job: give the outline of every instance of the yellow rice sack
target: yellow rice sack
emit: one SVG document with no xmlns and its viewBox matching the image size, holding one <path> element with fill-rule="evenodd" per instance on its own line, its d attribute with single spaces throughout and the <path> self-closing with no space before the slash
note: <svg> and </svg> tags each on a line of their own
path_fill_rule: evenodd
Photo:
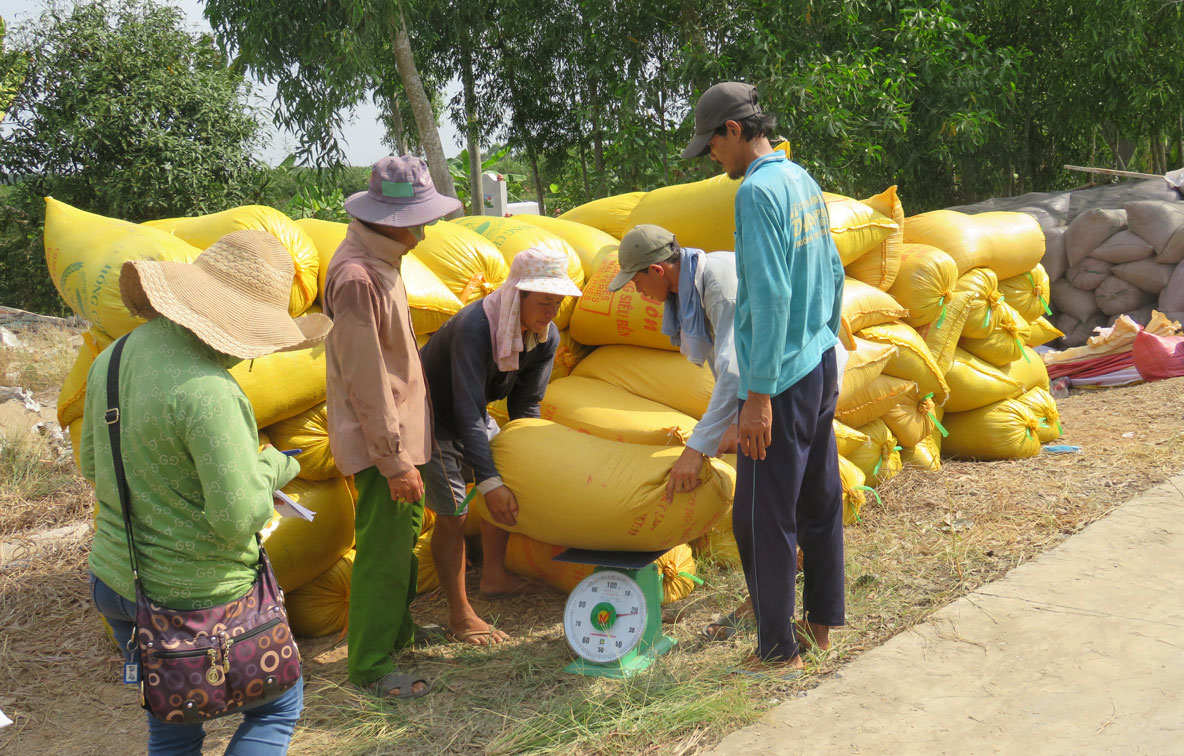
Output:
<svg viewBox="0 0 1184 756">
<path fill-rule="evenodd" d="M 531 248 L 547 249 L 564 255 L 568 261 L 568 277 L 578 286 L 584 286 L 585 276 L 580 259 L 571 245 L 561 237 L 536 225 L 513 218 L 503 218 L 488 216 L 468 216 L 450 222 L 474 231 L 492 242 L 500 251 L 507 265 L 521 252 Z"/>
<path fill-rule="evenodd" d="M 859 467 L 849 460 L 841 456 L 838 458 L 840 479 L 843 493 L 843 524 L 848 527 L 860 521 L 860 513 L 866 501 L 866 495 L 864 491 L 866 480 L 864 473 Z"/>
<path fill-rule="evenodd" d="M 629 229 L 629 215 L 647 192 L 637 191 L 607 197 L 591 201 L 578 206 L 560 215 L 559 219 L 583 224 L 604 231 L 616 239 L 622 238 Z"/>
<path fill-rule="evenodd" d="M 413 549 L 413 553 L 417 559 L 417 584 L 416 589 L 418 595 L 437 589 L 439 585 L 439 579 L 431 552 L 431 540 L 434 529 L 428 526 L 425 518 L 425 523 Z M 425 517 L 430 510 L 425 509 Z M 477 518 L 470 517 L 469 519 L 476 521 Z"/>
<path fill-rule="evenodd" d="M 334 462 L 330 448 L 327 426 L 326 404 L 322 402 L 312 408 L 294 416 L 267 427 L 266 431 L 273 445 L 280 450 L 301 449 L 301 453 L 293 456 L 301 467 L 299 477 L 311 481 L 324 480 L 342 476 Z"/>
<path fill-rule="evenodd" d="M 914 447 L 932 434 L 936 426 L 935 404 L 930 396 L 918 396 L 918 392 L 906 392 L 897 404 L 884 413 L 882 420 L 903 447 Z"/>
<path fill-rule="evenodd" d="M 1039 388 L 1047 391 L 1050 387 L 1050 381 L 1046 366 L 1041 357 L 1029 347 L 1024 346 L 1024 355 L 1007 365 L 999 368 L 1001 372 L 1021 384 L 1028 390 Z"/>
<path fill-rule="evenodd" d="M 570 375 L 580 362 L 594 351 L 596 347 L 590 347 L 579 343 L 572 338 L 569 331 L 565 329 L 559 332 L 560 340 L 553 360 L 550 381 Z"/>
<path fill-rule="evenodd" d="M 900 453 L 903 465 L 933 472 L 939 472 L 941 468 L 940 454 L 941 450 L 941 435 L 936 429 L 931 434 L 913 447 L 903 447 Z"/>
<path fill-rule="evenodd" d="M 62 299 L 74 312 L 111 338 L 118 338 L 144 322 L 142 318 L 133 317 L 123 304 L 119 289 L 119 278 L 123 263 L 129 260 L 150 260 L 192 263 L 201 250 L 163 231 L 82 211 L 47 196 L 44 232 L 44 244 L 49 274 Z"/>
<path fill-rule="evenodd" d="M 958 279 L 957 267 L 953 259 L 943 251 L 931 246 L 916 244 L 902 244 L 900 267 L 896 278 L 889 292 L 909 312 L 905 320 L 909 325 L 917 327 L 938 321 L 944 313 L 948 316 L 948 305 Z"/>
<path fill-rule="evenodd" d="M 415 246 L 414 254 L 445 286 L 464 306 L 493 292 L 506 280 L 509 274 L 509 268 L 501 252 L 487 239 L 474 231 L 452 222 L 440 221 L 425 227 L 425 238 Z"/>
<path fill-rule="evenodd" d="M 579 432 L 539 418 L 512 421 L 491 442 L 494 459 L 503 480 L 515 494 L 520 508 L 516 525 L 504 529 L 544 541 L 577 548 L 643 551 L 667 550 L 688 542 L 708 531 L 730 509 L 735 483 L 733 468 L 713 458 L 706 461 L 700 476 L 703 483 L 691 492 L 676 494 L 671 502 L 664 500 L 669 473 L 683 449 L 614 442 Z M 474 497 L 475 510 L 492 521 L 481 495 Z M 539 475 L 540 471 L 564 471 L 556 475 Z"/>
<path fill-rule="evenodd" d="M 969 304 L 972 296 L 965 292 L 956 292 L 951 296 L 947 305 L 945 315 L 932 322 L 917 329 L 918 334 L 924 341 L 942 374 L 946 375 L 953 364 L 955 351 L 969 313 Z"/>
<path fill-rule="evenodd" d="M 861 201 L 866 205 L 882 215 L 891 219 L 898 226 L 884 240 L 846 266 L 846 274 L 887 292 L 893 286 L 901 264 L 904 214 L 903 208 L 898 196 L 896 186 L 892 186 L 884 192 Z"/>
<path fill-rule="evenodd" d="M 627 344 L 676 351 L 669 338 L 660 332 L 665 304 L 649 300 L 642 296 L 631 283 L 616 292 L 609 292 L 608 285 L 619 270 L 616 250 L 612 250 L 602 255 L 583 290 L 583 296 L 577 299 L 568 330 L 573 338 L 582 344 L 595 345 Z"/>
<path fill-rule="evenodd" d="M 1030 409 L 1018 399 L 1007 399 L 990 405 L 966 412 L 945 414 L 943 422 L 949 434 L 943 441 L 942 450 L 947 456 L 985 460 L 1015 459 L 1035 456 L 1040 453 L 1041 444 L 1039 438 L 1040 422 Z"/>
<path fill-rule="evenodd" d="M 668 230 L 676 236 L 681 246 L 701 249 L 707 252 L 735 249 L 734 234 L 735 229 L 734 210 L 735 196 L 741 182 L 722 174 L 703 180 L 658 188 L 646 194 L 634 207 L 625 226 L 625 232 L 639 224 L 655 224 Z M 789 155 L 789 145 L 784 143 L 773 148 Z"/>
<path fill-rule="evenodd" d="M 592 573 L 596 567 L 589 565 L 554 561 L 554 557 L 567 548 L 553 545 L 519 534 L 511 534 L 506 551 L 506 568 L 515 574 L 532 579 L 541 580 L 549 586 L 564 593 L 570 593 L 578 583 Z M 655 561 L 662 580 L 663 597 L 662 604 L 668 604 L 681 600 L 690 594 L 696 584 L 690 576 L 695 575 L 695 563 L 690 546 L 683 544 L 668 551 Z"/>
<path fill-rule="evenodd" d="M 842 264 L 847 266 L 879 246 L 900 229 L 899 225 L 890 217 L 855 199 L 841 195 L 822 192 L 829 214 L 830 232 L 838 250 Z"/>
<path fill-rule="evenodd" d="M 324 401 L 326 390 L 326 365 L 324 344 L 309 349 L 274 353 L 252 360 L 245 360 L 230 368 L 229 373 L 239 384 L 252 406 L 258 427 L 266 427 L 305 411 Z"/>
<path fill-rule="evenodd" d="M 171 234 L 193 246 L 204 250 L 225 235 L 238 230 L 263 230 L 275 236 L 292 256 L 295 272 L 289 304 L 289 313 L 294 317 L 303 313 L 316 300 L 318 293 L 319 254 L 316 247 L 305 231 L 291 219 L 275 208 L 261 205 L 247 205 L 212 214 L 182 219 L 167 219 L 162 224 Z M 153 221 L 143 225 L 153 226 Z"/>
<path fill-rule="evenodd" d="M 942 408 L 949 413 L 962 413 L 995 403 L 1005 399 L 1019 397 L 1026 389 L 1021 381 L 1009 376 L 998 368 L 961 349 L 955 351 L 954 362 L 946 377 L 951 390 L 950 398 Z"/>
<path fill-rule="evenodd" d="M 1062 435 L 1062 427 L 1058 408 L 1055 400 L 1045 388 L 1036 387 L 1028 391 L 1016 400 L 1028 408 L 1036 418 L 1039 424 L 1037 434 L 1041 443 L 1048 443 L 1054 441 Z"/>
<path fill-rule="evenodd" d="M 1045 249 L 1044 233 L 1036 220 L 1028 214 L 1015 212 L 991 212 L 969 215 L 949 210 L 939 210 L 905 218 L 904 242 L 927 244 L 946 251 L 955 261 L 961 274 L 978 267 L 990 268 L 1003 278 L 1019 275 L 1034 268 L 1042 259 Z"/>
<path fill-rule="evenodd" d="M 1002 295 L 998 290 L 998 279 L 994 271 L 986 268 L 976 268 L 967 272 L 958 279 L 956 291 L 965 292 L 970 295 L 966 322 L 963 328 L 962 338 L 984 338 L 992 334 L 998 323 L 999 312 L 1005 303 Z"/>
<path fill-rule="evenodd" d="M 1033 270 L 1016 276 L 1000 279 L 998 287 L 1008 303 L 1019 312 L 1024 319 L 1029 321 L 1052 314 L 1049 304 L 1051 286 L 1048 275 L 1042 265 L 1038 264 Z"/>
<path fill-rule="evenodd" d="M 730 506 L 711 528 L 691 544 L 696 558 L 700 561 L 728 569 L 740 569 L 742 565 L 732 526 L 732 511 Z M 736 466 L 736 454 L 722 456 L 721 460 L 734 470 Z"/>
<path fill-rule="evenodd" d="M 880 417 L 889 409 L 895 405 L 906 392 L 916 391 L 916 385 L 913 381 L 882 375 L 871 382 L 860 391 L 851 396 L 847 401 L 836 406 L 835 419 L 855 428 L 865 425 Z"/>
<path fill-rule="evenodd" d="M 899 473 L 901 467 L 900 448 L 896 439 L 882 419 L 877 419 L 857 429 L 869 438 L 869 443 L 859 448 L 848 459 L 862 471 L 866 479 L 866 485 L 874 487 L 886 482 Z"/>
<path fill-rule="evenodd" d="M 593 378 L 571 376 L 551 382 L 540 405 L 540 417 L 584 433 L 615 441 L 656 446 L 683 445 L 690 436 L 696 424 L 695 418 L 656 402 L 635 395 L 622 388 Z"/>
<path fill-rule="evenodd" d="M 859 448 L 869 443 L 870 439 L 864 434 L 834 419 L 832 423 L 839 455 L 848 458 Z"/>
<path fill-rule="evenodd" d="M 303 637 L 318 637 L 340 633 L 347 625 L 350 594 L 350 582 L 356 552 L 352 548 L 332 566 L 308 583 L 285 595 L 285 604 L 293 634 Z"/>
<path fill-rule="evenodd" d="M 264 533 L 264 544 L 281 588 L 285 591 L 291 591 L 308 583 L 330 567 L 354 545 L 354 498 L 344 479 L 338 478 L 317 482 L 304 481 L 298 478 L 281 489 L 298 503 L 316 513 L 315 520 L 310 522 L 296 517 L 276 517 Z"/>
<path fill-rule="evenodd" d="M 594 263 L 598 256 L 607 250 L 618 247 L 619 240 L 606 232 L 595 227 L 568 220 L 539 215 L 524 214 L 512 216 L 513 220 L 536 226 L 566 241 L 575 251 L 587 276 L 594 268 Z"/>
<path fill-rule="evenodd" d="M 913 328 L 903 323 L 896 323 L 868 327 L 858 333 L 864 339 L 894 346 L 896 351 L 884 368 L 883 374 L 916 382 L 920 397 L 930 393 L 939 407 L 944 404 L 949 394 L 949 388 L 938 365 L 925 342 Z"/>
<path fill-rule="evenodd" d="M 83 414 L 89 369 L 95 357 L 112 343 L 112 339 L 96 327 L 92 327 L 82 334 L 83 343 L 80 347 L 75 361 L 60 390 L 57 405 L 57 416 L 60 427 L 65 428 Z"/>
<path fill-rule="evenodd" d="M 457 296 L 411 251 L 403 256 L 400 268 L 407 294 L 414 331 L 417 335 L 434 333 L 450 317 L 461 310 L 463 306 Z M 348 224 L 314 219 L 302 219 L 295 221 L 312 239 L 317 249 L 320 263 L 318 277 L 319 290 L 323 292 L 329 263 L 346 235 Z"/>
<path fill-rule="evenodd" d="M 862 282 L 851 278 L 846 278 L 843 293 L 842 313 L 851 331 L 857 332 L 869 326 L 892 322 L 907 316 L 908 310 L 895 301 L 889 294 Z"/>
<path fill-rule="evenodd" d="M 1027 322 L 1007 303 L 999 303 L 996 308 L 996 316 L 995 327 L 990 335 L 984 338 L 968 338 L 964 336 L 960 341 L 960 348 L 994 365 L 1001 367 L 1009 365 L 1016 359 L 1025 359 L 1024 344 L 1030 337 L 1030 329 Z"/>
<path fill-rule="evenodd" d="M 1065 334 L 1054 326 L 1044 316 L 1030 322 L 1030 336 L 1026 346 L 1034 347 L 1046 344 L 1058 338 L 1062 338 Z"/>
<path fill-rule="evenodd" d="M 848 352 L 848 359 L 841 380 L 838 405 L 849 406 L 860 393 L 864 391 L 869 384 L 883 373 L 885 368 L 896 354 L 895 345 L 858 338 L 854 338 L 856 350 Z"/>
<path fill-rule="evenodd" d="M 665 405 L 700 420 L 708 405 L 714 385 L 714 378 L 707 365 L 696 366 L 680 353 L 635 346 L 614 345 L 600 347 L 589 355 L 572 371 L 572 375 L 602 381 L 619 387 L 637 396 Z"/>
<path fill-rule="evenodd" d="M 705 180 L 658 188 L 646 194 L 633 209 L 626 225 L 626 231 L 640 224 L 656 224 L 675 234 L 681 246 L 701 249 L 705 251 L 734 250 L 734 203 L 740 180 L 729 179 L 725 173 Z"/>
</svg>

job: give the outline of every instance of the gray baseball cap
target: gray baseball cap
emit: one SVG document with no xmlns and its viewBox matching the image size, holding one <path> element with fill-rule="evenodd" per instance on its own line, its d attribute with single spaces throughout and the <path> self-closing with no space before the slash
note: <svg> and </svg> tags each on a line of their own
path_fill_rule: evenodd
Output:
<svg viewBox="0 0 1184 756">
<path fill-rule="evenodd" d="M 702 94 L 695 107 L 695 136 L 681 155 L 685 159 L 705 156 L 709 150 L 709 143 L 717 129 L 730 120 L 739 121 L 750 116 L 763 113 L 758 103 L 758 94 L 756 88 L 750 84 L 739 82 L 724 82 L 712 86 Z"/>
<path fill-rule="evenodd" d="M 647 269 L 650 265 L 664 261 L 671 256 L 676 245 L 675 234 L 659 226 L 651 224 L 639 224 L 626 233 L 622 239 L 618 251 L 619 272 L 608 285 L 610 291 L 617 291 L 625 287 L 637 273 Z"/>
</svg>

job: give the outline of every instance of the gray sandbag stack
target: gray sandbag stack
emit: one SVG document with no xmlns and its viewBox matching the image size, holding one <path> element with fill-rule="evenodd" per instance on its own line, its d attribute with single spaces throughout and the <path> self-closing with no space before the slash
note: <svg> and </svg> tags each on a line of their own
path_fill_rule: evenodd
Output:
<svg viewBox="0 0 1184 756">
<path fill-rule="evenodd" d="M 1180 193 L 1161 180 L 1111 185 L 1058 193 L 1031 194 L 1009 199 L 993 200 L 960 209 L 971 214 L 1010 208 L 1034 216 L 1045 234 L 1045 253 L 1041 263 L 1051 282 L 1052 323 L 1065 334 L 1060 344 L 1065 347 L 1083 345 L 1098 327 L 1108 326 L 1122 313 L 1145 325 L 1156 308 L 1175 320 L 1184 315 L 1184 207 Z"/>
</svg>

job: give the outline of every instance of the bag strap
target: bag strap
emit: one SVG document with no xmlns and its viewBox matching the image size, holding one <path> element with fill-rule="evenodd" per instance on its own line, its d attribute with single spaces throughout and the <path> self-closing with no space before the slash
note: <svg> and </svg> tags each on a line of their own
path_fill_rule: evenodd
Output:
<svg viewBox="0 0 1184 756">
<path fill-rule="evenodd" d="M 134 581 L 138 592 L 142 591 L 133 541 L 131 517 L 131 499 L 125 471 L 121 448 L 121 417 L 119 403 L 119 377 L 121 358 L 127 337 L 126 335 L 114 343 L 107 371 L 107 408 L 104 418 L 108 428 L 115 475 L 127 537 L 130 564 Z"/>
</svg>

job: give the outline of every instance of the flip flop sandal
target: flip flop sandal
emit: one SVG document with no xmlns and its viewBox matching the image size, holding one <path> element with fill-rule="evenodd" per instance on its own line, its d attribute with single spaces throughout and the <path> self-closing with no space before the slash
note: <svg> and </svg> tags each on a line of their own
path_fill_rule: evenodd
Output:
<svg viewBox="0 0 1184 756">
<path fill-rule="evenodd" d="M 425 625 L 417 625 L 414 632 L 412 644 L 413 648 L 422 648 L 437 645 L 448 642 L 449 636 L 446 630 L 441 625 L 435 624 L 429 624 Z"/>
<path fill-rule="evenodd" d="M 738 618 L 736 611 L 732 611 L 704 627 L 701 633 L 709 642 L 720 642 L 730 640 L 742 628 L 748 629 L 752 624 L 751 620 Z"/>
<path fill-rule="evenodd" d="M 427 679 L 416 675 L 403 674 L 396 672 L 390 672 L 373 682 L 359 687 L 364 691 L 379 698 L 408 700 L 422 697 L 432 690 L 432 685 Z M 413 688 L 416 683 L 424 683 L 424 688 L 418 692 L 414 692 Z M 388 692 L 394 689 L 398 689 L 400 693 L 396 694 Z"/>
</svg>

